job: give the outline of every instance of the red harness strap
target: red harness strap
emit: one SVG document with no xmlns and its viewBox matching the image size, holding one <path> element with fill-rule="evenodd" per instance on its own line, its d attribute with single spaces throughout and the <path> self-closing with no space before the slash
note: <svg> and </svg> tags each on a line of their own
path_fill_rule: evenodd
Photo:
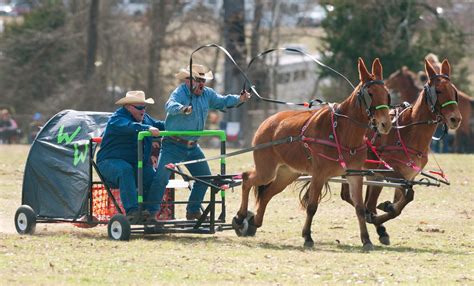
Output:
<svg viewBox="0 0 474 286">
<path fill-rule="evenodd" d="M 407 155 L 406 153 L 413 155 L 415 155 L 420 158 L 425 158 L 427 157 L 427 153 L 421 152 L 417 150 L 405 146 L 405 150 L 402 146 L 384 145 L 383 145 L 375 147 L 377 150 L 382 153 L 385 152 L 393 152 L 402 151 L 406 152 L 405 155 Z"/>
<path fill-rule="evenodd" d="M 375 156 L 376 156 L 378 160 L 374 160 L 366 159 L 366 162 L 369 163 L 383 164 L 385 168 L 390 169 L 388 170 L 393 170 L 393 168 L 384 161 L 380 156 L 377 151 L 375 146 L 373 146 L 372 142 L 368 139 L 366 139 L 366 143 L 367 145 Z"/>
<path fill-rule="evenodd" d="M 315 153 L 317 155 L 328 160 L 334 161 L 339 163 L 343 169 L 347 169 L 347 165 L 345 161 L 342 153 L 343 151 L 347 152 L 351 155 L 355 155 L 356 153 L 367 149 L 367 145 L 363 144 L 355 149 L 351 149 L 340 144 L 337 136 L 336 129 L 336 122 L 334 119 L 335 114 L 334 110 L 331 105 L 331 114 L 332 134 L 334 138 L 335 142 L 332 142 L 328 140 L 308 137 L 307 138 L 304 134 L 307 128 L 317 113 L 316 112 L 307 120 L 302 129 L 300 135 L 302 141 L 305 148 L 309 150 L 311 154 Z M 324 145 L 336 148 L 338 153 L 338 158 L 333 158 L 319 152 L 314 152 L 310 145 L 307 143 L 312 143 L 317 144 Z"/>
</svg>

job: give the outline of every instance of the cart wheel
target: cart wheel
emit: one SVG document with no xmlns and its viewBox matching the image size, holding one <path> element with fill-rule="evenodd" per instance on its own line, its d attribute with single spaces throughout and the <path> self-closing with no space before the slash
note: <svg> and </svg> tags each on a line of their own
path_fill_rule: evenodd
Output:
<svg viewBox="0 0 474 286">
<path fill-rule="evenodd" d="M 19 234 L 30 234 L 30 235 L 34 234 L 36 226 L 36 215 L 34 211 L 30 206 L 26 205 L 21 205 L 17 210 L 15 214 L 15 225 L 16 229 Z"/>
<path fill-rule="evenodd" d="M 124 241 L 128 241 L 130 237 L 131 231 L 131 227 L 129 222 L 125 216 L 120 214 L 116 214 L 118 215 L 113 216 L 109 222 L 108 223 L 108 235 L 109 239 L 116 240 Z"/>
</svg>

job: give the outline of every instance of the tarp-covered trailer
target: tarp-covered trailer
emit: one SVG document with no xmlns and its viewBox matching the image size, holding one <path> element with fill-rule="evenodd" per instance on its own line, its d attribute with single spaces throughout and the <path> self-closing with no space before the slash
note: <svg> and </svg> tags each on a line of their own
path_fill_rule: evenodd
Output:
<svg viewBox="0 0 474 286">
<path fill-rule="evenodd" d="M 210 184 L 210 200 L 202 202 L 208 204 L 201 219 L 197 221 L 181 221 L 175 219 L 174 208 L 176 204 L 186 204 L 186 201 L 178 202 L 174 200 L 174 190 L 169 183 L 162 202 L 159 216 L 161 220 L 159 225 L 146 225 L 142 223 L 132 227 L 127 221 L 122 208 L 118 189 L 113 189 L 105 183 L 97 169 L 94 160 L 95 149 L 101 142 L 101 137 L 111 113 L 83 111 L 65 110 L 52 117 L 39 132 L 32 145 L 28 156 L 25 168 L 22 193 L 22 205 L 18 208 L 14 219 L 17 232 L 21 234 L 33 234 L 37 223 L 69 222 L 80 227 L 91 227 L 101 224 L 107 224 L 109 238 L 117 240 L 128 240 L 130 233 L 168 233 L 172 232 L 213 233 L 217 230 L 222 230 L 231 226 L 225 224 L 225 201 L 223 191 Z M 221 152 L 225 153 L 225 133 L 221 131 L 203 131 L 201 136 L 220 136 L 222 143 Z M 216 202 L 222 205 L 221 212 L 218 219 L 214 219 Z M 163 131 L 163 136 L 169 135 L 174 136 L 176 132 Z M 216 200 L 215 195 L 221 191 L 221 201 Z M 221 172 L 225 173 L 225 164 L 221 163 Z M 207 221 L 205 218 L 207 214 L 213 214 Z M 183 181 L 174 183 L 183 186 Z M 138 185 L 139 195 L 142 191 Z M 139 151 L 136 156 L 140 157 Z"/>
</svg>

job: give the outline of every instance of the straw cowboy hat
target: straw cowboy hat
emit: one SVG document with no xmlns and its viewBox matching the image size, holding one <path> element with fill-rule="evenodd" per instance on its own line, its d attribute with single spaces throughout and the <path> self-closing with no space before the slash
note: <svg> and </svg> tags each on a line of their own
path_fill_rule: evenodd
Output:
<svg viewBox="0 0 474 286">
<path fill-rule="evenodd" d="M 197 64 L 193 64 L 192 67 L 193 78 L 200 78 L 204 79 L 209 80 L 213 79 L 213 74 L 211 70 L 207 67 L 203 65 Z M 189 69 L 189 65 L 188 67 L 179 70 L 179 72 L 174 76 L 177 78 L 182 80 L 188 78 L 189 78 L 190 73 Z"/>
<path fill-rule="evenodd" d="M 116 105 L 135 104 L 154 104 L 154 99 L 150 98 L 145 99 L 145 93 L 142 91 L 127 91 L 126 96 L 120 99 L 116 102 L 115 103 Z"/>
</svg>

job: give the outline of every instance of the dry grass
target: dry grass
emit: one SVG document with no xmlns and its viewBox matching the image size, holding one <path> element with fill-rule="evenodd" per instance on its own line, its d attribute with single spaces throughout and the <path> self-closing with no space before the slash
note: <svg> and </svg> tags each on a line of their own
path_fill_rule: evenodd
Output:
<svg viewBox="0 0 474 286">
<path fill-rule="evenodd" d="M 37 233 L 33 236 L 20 236 L 15 233 L 13 222 L 14 211 L 20 205 L 22 177 L 28 146 L 0 146 L 0 268 L 0 281 L 5 285 L 112 284 L 157 284 L 161 285 L 174 284 L 248 285 L 339 284 L 353 283 L 376 284 L 474 284 L 474 238 L 473 211 L 474 197 L 472 193 L 474 162 L 472 155 L 438 155 L 437 159 L 451 177 L 452 185 L 439 188 L 417 188 L 415 199 L 395 221 L 386 224 L 392 240 L 392 246 L 379 246 L 373 226 L 368 226 L 377 249 L 370 253 L 362 253 L 354 210 L 339 199 L 338 186 L 332 186 L 332 196 L 325 199 L 316 216 L 313 225 L 314 249 L 308 250 L 302 247 L 303 241 L 300 235 L 305 215 L 298 205 L 296 191 L 287 190 L 278 196 L 270 203 L 263 226 L 254 238 L 238 238 L 231 230 L 211 235 L 197 235 L 181 234 L 149 236 L 133 236 L 130 242 L 117 242 L 108 240 L 105 226 L 92 229 L 79 229 L 69 225 L 42 224 L 37 226 Z M 250 153 L 228 159 L 229 174 L 250 168 L 252 162 Z M 239 202 L 240 189 L 227 194 L 229 219 L 234 215 Z M 384 199 L 389 199 L 391 191 L 386 190 Z"/>
</svg>

